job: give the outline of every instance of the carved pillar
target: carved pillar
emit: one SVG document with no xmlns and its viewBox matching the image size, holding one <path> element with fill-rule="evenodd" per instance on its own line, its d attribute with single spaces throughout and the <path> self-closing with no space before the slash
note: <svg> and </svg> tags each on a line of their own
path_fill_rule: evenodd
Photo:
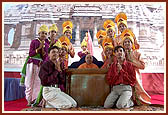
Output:
<svg viewBox="0 0 168 115">
<path fill-rule="evenodd" d="M 12 27 L 9 25 L 5 24 L 4 27 L 4 45 L 7 46 L 8 46 L 8 36 L 9 32 Z"/>
<path fill-rule="evenodd" d="M 93 41 L 94 46 L 98 46 L 98 41 L 96 37 L 97 29 L 97 23 L 98 22 L 94 21 L 94 30 L 93 34 L 94 32 Z"/>
<path fill-rule="evenodd" d="M 31 40 L 35 39 L 35 35 L 37 34 L 34 34 L 34 23 L 32 22 L 22 22 L 21 25 L 21 29 L 20 27 L 21 31 L 20 35 L 21 39 L 19 49 L 20 50 L 28 50 L 30 46 Z"/>
<path fill-rule="evenodd" d="M 20 47 L 21 39 L 21 35 L 22 25 L 23 24 L 20 23 L 16 24 L 16 25 L 14 37 L 13 43 L 11 47 L 12 48 L 18 49 L 19 45 Z"/>
<path fill-rule="evenodd" d="M 135 35 L 135 36 L 138 42 L 139 33 L 138 29 L 139 31 L 139 27 L 138 27 L 136 22 L 134 20 L 132 23 L 132 30 Z"/>
<path fill-rule="evenodd" d="M 76 46 L 80 46 L 80 35 L 79 32 L 80 34 L 79 28 L 80 30 L 79 25 L 79 21 L 77 21 L 76 34 L 75 44 Z"/>
<path fill-rule="evenodd" d="M 32 40 L 35 38 L 35 23 L 37 22 L 33 21 L 31 23 L 30 33 L 28 37 Z"/>
</svg>

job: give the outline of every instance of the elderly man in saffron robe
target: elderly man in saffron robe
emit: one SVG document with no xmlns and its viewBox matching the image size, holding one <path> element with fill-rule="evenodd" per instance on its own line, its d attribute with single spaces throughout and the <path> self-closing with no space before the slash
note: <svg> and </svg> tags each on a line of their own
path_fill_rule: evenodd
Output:
<svg viewBox="0 0 168 115">
<path fill-rule="evenodd" d="M 100 68 L 95 64 L 93 62 L 93 58 L 91 54 L 87 54 L 85 58 L 85 60 L 86 62 L 82 64 L 78 67 L 78 69 L 91 68 Z"/>
</svg>

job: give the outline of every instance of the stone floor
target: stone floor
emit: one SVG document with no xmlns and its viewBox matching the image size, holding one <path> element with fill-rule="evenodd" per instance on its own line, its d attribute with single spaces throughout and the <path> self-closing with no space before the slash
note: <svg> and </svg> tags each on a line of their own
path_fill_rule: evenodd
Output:
<svg viewBox="0 0 168 115">
<path fill-rule="evenodd" d="M 119 109 L 115 108 L 111 109 L 105 109 L 102 107 L 92 107 L 94 106 L 86 107 L 82 106 L 84 107 L 81 107 L 66 109 L 61 109 L 49 108 L 33 107 L 28 108 L 21 110 L 24 111 L 161 111 L 159 112 L 164 111 L 164 106 L 156 105 L 143 105 L 141 106 L 135 106 L 130 108 L 124 109 Z"/>
</svg>

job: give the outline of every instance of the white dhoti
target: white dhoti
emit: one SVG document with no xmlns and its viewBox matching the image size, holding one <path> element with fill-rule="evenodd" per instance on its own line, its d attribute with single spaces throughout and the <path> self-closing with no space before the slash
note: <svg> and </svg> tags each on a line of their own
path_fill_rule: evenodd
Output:
<svg viewBox="0 0 168 115">
<path fill-rule="evenodd" d="M 48 87 L 44 86 L 43 89 L 43 98 L 45 99 L 46 103 L 45 107 L 48 108 L 67 108 L 76 107 L 77 105 L 76 101 L 71 97 L 65 93 L 60 90 L 60 88 L 52 87 Z"/>
<path fill-rule="evenodd" d="M 41 81 L 38 75 L 39 73 L 40 66 L 39 68 L 38 66 L 33 64 L 34 63 L 30 63 L 28 64 L 27 65 L 26 69 L 25 84 L 25 88 L 26 86 L 25 92 L 27 101 L 30 102 L 36 99 L 40 90 Z"/>
</svg>

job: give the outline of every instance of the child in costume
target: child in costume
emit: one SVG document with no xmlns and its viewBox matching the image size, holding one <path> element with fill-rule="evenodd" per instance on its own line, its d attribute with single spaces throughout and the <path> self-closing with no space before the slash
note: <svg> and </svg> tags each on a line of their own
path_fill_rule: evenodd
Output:
<svg viewBox="0 0 168 115">
<path fill-rule="evenodd" d="M 48 28 L 46 25 L 42 25 L 39 29 L 38 33 L 39 37 L 38 38 L 31 41 L 29 52 L 29 56 L 27 57 L 26 61 L 22 70 L 22 76 L 20 81 L 21 85 L 25 84 L 26 90 L 25 88 L 26 99 L 28 103 L 28 106 L 30 106 L 37 97 L 40 90 L 40 87 L 41 83 L 39 78 L 38 75 L 40 67 L 44 60 L 45 54 L 45 39 L 47 38 Z"/>
</svg>

